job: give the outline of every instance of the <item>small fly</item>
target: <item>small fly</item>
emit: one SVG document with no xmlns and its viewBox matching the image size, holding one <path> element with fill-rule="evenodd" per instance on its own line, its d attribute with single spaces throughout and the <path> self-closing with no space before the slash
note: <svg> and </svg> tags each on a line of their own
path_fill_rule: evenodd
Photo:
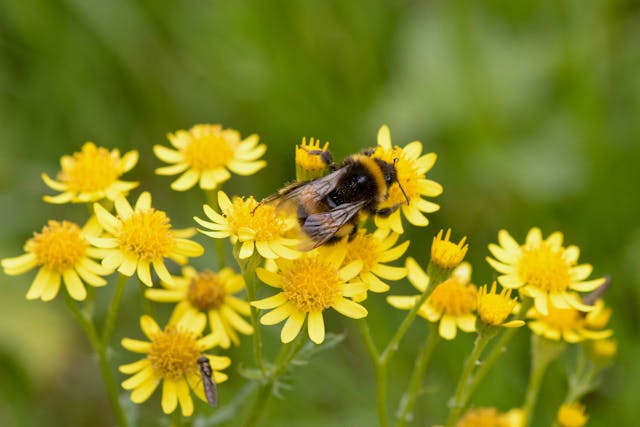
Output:
<svg viewBox="0 0 640 427">
<path fill-rule="evenodd" d="M 218 400 L 217 385 L 213 377 L 213 372 L 207 357 L 203 355 L 197 360 L 206 398 L 208 403 L 214 408 L 218 406 Z"/>
</svg>

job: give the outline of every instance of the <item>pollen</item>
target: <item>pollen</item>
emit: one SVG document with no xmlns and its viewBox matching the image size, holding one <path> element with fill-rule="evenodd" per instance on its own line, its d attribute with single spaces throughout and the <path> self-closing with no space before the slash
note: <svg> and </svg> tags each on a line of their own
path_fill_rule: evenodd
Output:
<svg viewBox="0 0 640 427">
<path fill-rule="evenodd" d="M 231 214 L 227 216 L 228 225 L 233 235 L 243 235 L 242 231 L 247 228 L 255 231 L 255 235 L 254 240 L 261 241 L 267 241 L 279 238 L 282 234 L 282 231 L 288 228 L 282 216 L 277 213 L 275 207 L 270 205 L 261 205 L 259 209 L 255 209 L 258 203 L 252 196 L 245 200 L 235 197 L 232 203 Z"/>
<path fill-rule="evenodd" d="M 135 212 L 129 217 L 122 220 L 122 226 L 118 238 L 120 246 L 124 253 L 128 254 L 137 259 L 152 262 L 169 256 L 174 248 L 175 243 L 171 228 L 170 220 L 164 212 L 152 208 L 147 210 Z"/>
<path fill-rule="evenodd" d="M 168 326 L 165 331 L 159 333 L 154 337 L 148 357 L 154 369 L 165 379 L 176 380 L 188 374 L 194 373 L 197 368 L 197 360 L 201 354 L 196 341 L 196 337 L 193 333 L 181 330 L 173 326 Z"/>
<path fill-rule="evenodd" d="M 429 298 L 430 304 L 438 311 L 455 316 L 458 316 L 470 313 L 476 308 L 476 296 L 477 292 L 475 286 L 463 284 L 454 277 L 439 284 L 433 291 Z"/>
<path fill-rule="evenodd" d="M 50 220 L 40 233 L 34 233 L 34 237 L 26 243 L 25 250 L 35 254 L 38 263 L 55 272 L 61 273 L 77 264 L 86 254 L 88 244 L 80 235 L 81 230 L 76 224 L 66 221 L 59 222 L 54 220 Z"/>
<path fill-rule="evenodd" d="M 322 311 L 332 306 L 340 295 L 340 286 L 341 280 L 336 269 L 327 263 L 317 258 L 302 258 L 292 262 L 292 268 L 282 271 L 282 289 L 288 300 L 295 306 L 298 311 L 307 313 Z"/>
<path fill-rule="evenodd" d="M 349 243 L 347 247 L 347 252 L 345 262 L 347 264 L 352 261 L 357 260 L 361 260 L 363 264 L 362 272 L 368 272 L 379 260 L 378 254 L 379 248 L 374 238 L 369 235 L 358 233 Z"/>
<path fill-rule="evenodd" d="M 189 142 L 182 150 L 185 160 L 192 168 L 198 171 L 203 171 L 225 166 L 234 158 L 235 148 L 239 140 L 239 136 L 237 132 L 232 130 L 225 130 L 219 125 L 195 125 L 189 131 Z"/>
<path fill-rule="evenodd" d="M 73 157 L 66 157 L 62 163 L 62 169 L 57 178 L 68 185 L 68 189 L 73 192 L 91 192 L 100 191 L 108 187 L 119 178 L 120 174 L 119 162 L 119 158 L 115 157 L 106 149 L 102 147 L 96 147 L 93 143 L 89 142 L 84 144 L 80 152 L 73 153 Z"/>
<path fill-rule="evenodd" d="M 570 266 L 563 258 L 563 251 L 560 249 L 555 249 L 550 246 L 546 242 L 542 242 L 539 247 L 523 247 L 522 257 L 518 265 L 518 273 L 522 280 L 526 283 L 548 292 L 560 292 L 566 290 L 571 283 Z"/>
<path fill-rule="evenodd" d="M 496 326 L 501 325 L 504 321 L 511 313 L 516 304 L 516 300 L 511 298 L 511 289 L 503 289 L 500 293 L 496 293 L 496 283 L 493 282 L 491 290 L 487 293 L 487 285 L 483 286 L 480 290 L 477 299 L 477 308 L 478 314 L 483 322 L 487 324 Z"/>
<path fill-rule="evenodd" d="M 220 279 L 219 275 L 210 271 L 202 271 L 192 278 L 188 290 L 187 297 L 192 306 L 201 311 L 207 311 L 218 308 L 224 303 L 226 296 L 225 284 Z"/>
<path fill-rule="evenodd" d="M 456 267 L 464 258 L 468 249 L 468 244 L 466 244 L 466 236 L 461 239 L 457 244 L 450 241 L 451 229 L 448 229 L 444 238 L 442 238 L 443 230 L 440 230 L 438 234 L 434 237 L 431 249 L 431 261 L 437 266 L 443 269 L 450 269 Z"/>
</svg>

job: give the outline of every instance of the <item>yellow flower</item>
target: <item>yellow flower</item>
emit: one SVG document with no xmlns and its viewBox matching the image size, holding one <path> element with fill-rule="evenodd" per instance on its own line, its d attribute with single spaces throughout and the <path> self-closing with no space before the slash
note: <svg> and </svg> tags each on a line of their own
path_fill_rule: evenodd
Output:
<svg viewBox="0 0 640 427">
<path fill-rule="evenodd" d="M 453 270 L 450 278 L 436 286 L 424 304 L 420 308 L 417 314 L 432 322 L 439 322 L 439 335 L 448 340 L 454 339 L 458 328 L 466 332 L 475 332 L 476 315 L 475 315 L 477 292 L 475 285 L 470 284 L 471 272 L 470 264 L 463 262 Z M 412 258 L 408 258 L 407 263 L 409 280 L 420 292 L 424 292 L 429 282 L 428 277 Z M 412 296 L 387 296 L 387 302 L 396 308 L 410 310 L 420 298 L 420 294 Z"/>
<path fill-rule="evenodd" d="M 272 259 L 280 257 L 292 259 L 299 255 L 298 251 L 294 249 L 299 240 L 288 237 L 297 226 L 296 218 L 270 205 L 262 205 L 256 209 L 258 203 L 252 196 L 246 199 L 235 197 L 232 202 L 224 192 L 218 191 L 218 201 L 222 214 L 217 213 L 209 205 L 204 205 L 204 212 L 211 221 L 203 220 L 197 217 L 193 217 L 201 226 L 211 231 L 198 230 L 202 233 L 214 238 L 229 238 L 233 244 L 240 243 L 239 259 L 246 259 L 253 255 L 255 249 L 263 258 Z"/>
<path fill-rule="evenodd" d="M 346 243 L 347 250 L 346 263 L 356 260 L 362 261 L 363 267 L 358 277 L 366 285 L 366 289 L 361 295 L 356 295 L 353 299 L 358 302 L 367 298 L 367 291 L 379 293 L 387 292 L 390 286 L 380 279 L 390 280 L 400 280 L 407 275 L 406 267 L 394 267 L 383 264 L 396 260 L 404 254 L 410 242 L 406 241 L 399 245 L 393 247 L 400 235 L 383 229 L 379 229 L 368 235 L 364 229 L 360 229 L 353 239 Z"/>
<path fill-rule="evenodd" d="M 207 190 L 213 190 L 231 177 L 228 170 L 242 176 L 252 175 L 266 166 L 266 161 L 256 160 L 263 155 L 267 147 L 263 144 L 258 145 L 259 138 L 255 134 L 241 140 L 238 131 L 231 129 L 223 129 L 221 125 L 212 125 L 198 124 L 187 131 L 180 130 L 173 134 L 168 134 L 168 139 L 176 150 L 159 145 L 153 146 L 153 151 L 159 159 L 172 165 L 156 169 L 156 173 L 160 175 L 175 175 L 181 173 L 183 174 L 170 185 L 173 190 L 184 191 L 189 189 L 199 182 L 200 188 Z"/>
<path fill-rule="evenodd" d="M 605 365 L 609 364 L 616 355 L 618 350 L 618 345 L 616 339 L 604 339 L 592 341 L 590 347 L 590 351 L 593 357 L 599 365 Z"/>
<path fill-rule="evenodd" d="M 193 403 L 189 388 L 201 399 L 206 402 L 197 361 L 205 351 L 213 347 L 217 343 L 211 334 L 200 338 L 206 324 L 206 317 L 203 313 L 192 314 L 172 319 L 163 331 L 150 316 L 145 315 L 140 318 L 141 329 L 150 341 L 143 341 L 125 338 L 120 342 L 124 348 L 135 353 L 147 354 L 145 358 L 119 367 L 120 372 L 131 376 L 121 384 L 125 390 L 132 390 L 131 401 L 138 404 L 147 400 L 162 381 L 162 410 L 168 414 L 174 412 L 179 402 L 183 416 L 190 416 L 193 412 Z M 230 365 L 231 361 L 228 357 L 203 354 L 208 358 L 213 371 L 213 377 L 216 383 L 224 382 L 229 377 L 220 371 Z"/>
<path fill-rule="evenodd" d="M 253 328 L 242 316 L 250 316 L 250 308 L 247 302 L 233 295 L 244 289 L 244 281 L 241 275 L 235 273 L 229 268 L 223 268 L 218 274 L 208 270 L 198 271 L 192 267 L 187 266 L 182 269 L 183 277 L 173 277 L 174 285 L 160 282 L 164 289 L 149 289 L 144 293 L 148 299 L 159 302 L 178 302 L 174 310 L 174 316 L 180 317 L 188 313 L 195 313 L 202 312 L 208 315 L 209 322 L 212 333 L 221 347 L 229 348 L 231 342 L 238 346 L 239 340 L 236 331 L 246 335 L 253 334 Z"/>
<path fill-rule="evenodd" d="M 490 407 L 480 407 L 478 408 L 473 408 L 466 411 L 456 424 L 456 427 L 522 427 L 513 416 L 511 411 L 504 413 L 499 412 L 496 408 Z"/>
<path fill-rule="evenodd" d="M 364 284 L 349 282 L 357 277 L 362 267 L 362 261 L 353 261 L 344 265 L 346 250 L 343 245 L 328 247 L 320 247 L 293 260 L 276 259 L 280 272 L 274 273 L 263 268 L 257 268 L 257 275 L 262 281 L 270 286 L 280 289 L 280 293 L 251 303 L 259 309 L 274 309 L 261 317 L 260 322 L 265 325 L 272 325 L 287 320 L 281 331 L 281 339 L 283 343 L 291 342 L 299 333 L 306 319 L 308 318 L 307 328 L 310 339 L 318 344 L 323 342 L 325 335 L 323 312 L 330 307 L 350 318 L 358 319 L 367 316 L 367 310 L 359 304 L 347 298 L 360 294 L 366 289 Z"/>
<path fill-rule="evenodd" d="M 498 277 L 499 283 L 506 288 L 515 289 L 520 289 L 522 294 L 533 298 L 538 311 L 544 314 L 548 312 L 548 301 L 554 307 L 562 309 L 574 308 L 583 311 L 591 311 L 591 306 L 584 304 L 576 293 L 570 291 L 587 292 L 593 291 L 605 282 L 604 278 L 585 280 L 592 273 L 592 266 L 588 264 L 576 265 L 579 255 L 579 248 L 575 246 L 562 247 L 563 235 L 559 232 L 552 233 L 546 240 L 542 240 L 542 234 L 539 228 L 532 228 L 529 232 L 523 245 L 519 245 L 505 230 L 501 230 L 498 235 L 500 245 L 490 244 L 489 249 L 496 259 L 486 258 L 488 263 L 502 275 Z"/>
<path fill-rule="evenodd" d="M 422 143 L 418 141 L 411 142 L 404 147 L 392 146 L 389 128 L 384 124 L 378 132 L 377 145 L 373 157 L 379 158 L 390 163 L 395 163 L 398 181 L 409 199 L 408 205 L 397 182 L 390 187 L 388 199 L 380 205 L 380 208 L 390 207 L 400 203 L 402 207 L 385 219 L 376 215 L 375 220 L 376 225 L 381 228 L 390 228 L 397 233 L 404 233 L 400 214 L 400 210 L 410 223 L 419 226 L 425 226 L 429 223 L 427 217 L 422 213 L 431 213 L 439 210 L 439 205 L 423 199 L 422 196 L 435 197 L 441 194 L 443 189 L 440 184 L 432 180 L 426 179 L 425 175 L 433 166 L 437 158 L 435 153 L 422 154 Z"/>
<path fill-rule="evenodd" d="M 94 217 L 81 229 L 74 223 L 67 221 L 59 222 L 51 219 L 40 233 L 35 232 L 33 237 L 26 242 L 24 249 L 26 253 L 18 257 L 2 259 L 1 264 L 5 273 L 11 275 L 20 275 L 40 265 L 39 271 L 26 295 L 27 300 L 39 299 L 49 301 L 55 298 L 63 281 L 70 296 L 76 300 L 84 300 L 87 294 L 84 283 L 97 287 L 106 285 L 106 281 L 101 277 L 112 272 L 91 259 L 99 256 L 99 251 L 91 247 L 86 239 L 89 234 L 97 235 L 101 231 Z"/>
<path fill-rule="evenodd" d="M 161 280 L 167 283 L 174 282 L 164 263 L 164 258 L 170 258 L 181 264 L 186 263 L 188 257 L 202 256 L 203 250 L 202 246 L 186 238 L 196 233 L 194 229 L 176 230 L 172 229 L 169 219 L 165 212 L 151 208 L 151 194 L 144 191 L 137 200 L 134 209 L 124 197 L 115 198 L 115 208 L 117 215 L 113 215 L 98 203 L 94 203 L 94 210 L 99 222 L 109 235 L 102 237 L 88 237 L 89 241 L 96 247 L 104 249 L 102 265 L 111 269 L 117 269 L 121 273 L 129 277 L 136 273 L 141 281 L 148 286 L 152 286 L 150 268 L 151 264 Z"/>
<path fill-rule="evenodd" d="M 440 230 L 438 234 L 433 238 L 433 242 L 431 248 L 431 262 L 441 269 L 446 270 L 452 269 L 462 262 L 468 250 L 468 244 L 466 244 L 466 236 L 461 239 L 459 243 L 456 244 L 450 241 L 451 229 L 448 229 L 444 238 L 442 238 L 443 230 Z"/>
<path fill-rule="evenodd" d="M 563 340 L 569 343 L 575 343 L 588 339 L 595 340 L 599 340 L 607 338 L 611 336 L 613 332 L 609 329 L 603 329 L 606 325 L 610 316 L 610 310 L 604 306 L 604 302 L 601 298 L 595 304 L 592 311 L 585 314 L 573 308 L 560 309 L 553 306 L 549 306 L 548 315 L 542 315 L 534 306 L 527 312 L 527 318 L 533 319 L 528 324 L 530 329 L 536 334 L 552 340 Z"/>
<path fill-rule="evenodd" d="M 578 402 L 570 403 L 569 404 L 565 403 L 560 406 L 557 415 L 557 422 L 560 427 L 582 427 L 588 422 L 588 416 L 585 412 L 586 407 Z"/>
<path fill-rule="evenodd" d="M 296 177 L 297 181 L 306 181 L 324 176 L 330 171 L 330 166 L 323 159 L 320 153 L 323 152 L 328 152 L 329 143 L 327 141 L 321 148 L 320 141 L 311 138 L 308 143 L 304 137 L 301 144 L 295 148 Z"/>
<path fill-rule="evenodd" d="M 517 304 L 517 299 L 511 299 L 511 289 L 504 289 L 498 294 L 496 291 L 496 282 L 493 282 L 491 290 L 487 292 L 487 284 L 481 287 L 477 297 L 477 310 L 478 316 L 483 323 L 493 326 L 512 327 L 518 327 L 522 326 L 526 323 L 521 320 L 513 320 L 505 323 L 506 318 L 513 312 Z"/>
<path fill-rule="evenodd" d="M 118 149 L 110 151 L 102 147 L 96 147 L 93 142 L 86 142 L 82 147 L 80 152 L 75 152 L 72 156 L 66 155 L 60 159 L 61 169 L 57 176 L 57 180 L 51 179 L 45 172 L 40 175 L 47 186 L 54 190 L 63 192 L 55 196 L 43 196 L 46 202 L 58 204 L 70 202 L 78 202 L 82 203 L 98 201 L 106 197 L 113 201 L 118 195 L 125 195 L 132 189 L 136 187 L 138 183 L 119 180 L 120 176 L 132 169 L 136 165 L 138 158 L 138 152 L 134 150 L 126 153 L 122 158 Z"/>
</svg>

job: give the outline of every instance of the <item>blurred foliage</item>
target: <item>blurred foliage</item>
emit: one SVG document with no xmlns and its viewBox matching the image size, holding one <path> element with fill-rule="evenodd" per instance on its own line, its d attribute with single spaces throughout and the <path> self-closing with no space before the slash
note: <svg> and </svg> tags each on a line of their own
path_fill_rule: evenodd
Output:
<svg viewBox="0 0 640 427">
<path fill-rule="evenodd" d="M 55 175 L 59 156 L 76 151 L 86 139 L 110 148 L 139 149 L 142 161 L 129 176 L 153 192 L 155 205 L 168 210 L 177 226 L 191 225 L 204 199 L 197 191 L 181 194 L 169 192 L 169 178 L 152 175 L 161 162 L 152 155 L 151 145 L 166 142 L 165 133 L 200 123 L 219 122 L 247 134 L 257 132 L 269 148 L 266 158 L 270 165 L 255 178 L 234 177 L 225 188 L 232 193 L 265 196 L 293 177 L 293 146 L 304 136 L 330 140 L 336 159 L 373 144 L 379 124 L 389 123 L 394 143 L 402 145 L 417 138 L 440 156 L 431 176 L 445 186 L 445 193 L 436 200 L 442 207 L 427 229 L 410 228 L 411 253 L 423 261 L 432 236 L 441 227 L 453 226 L 455 236 L 468 235 L 475 282 L 482 284 L 494 278 L 483 259 L 501 227 L 510 230 L 520 241 L 532 224 L 542 226 L 545 235 L 558 229 L 582 249 L 581 260 L 594 264 L 596 275 L 610 274 L 614 281 L 607 298 L 615 313 L 612 322 L 621 345 L 618 360 L 599 390 L 586 399 L 592 425 L 636 425 L 640 384 L 628 379 L 639 378 L 640 270 L 640 192 L 636 189 L 640 176 L 640 3 L 630 0 L 490 1 L 332 0 L 289 1 L 117 0 L 0 0 L 0 257 L 16 256 L 25 240 L 49 218 L 78 218 L 78 207 L 44 205 L 40 171 Z M 2 277 L 0 316 L 0 426 L 112 425 L 108 407 L 89 348 L 61 303 L 26 302 L 23 297 L 31 276 Z M 264 425 L 375 425 L 372 375 L 362 343 L 352 325 L 331 318 L 328 329 L 351 335 L 337 350 L 325 353 L 295 375 L 295 392 L 270 402 Z M 415 416 L 422 426 L 443 421 L 447 399 L 473 337 L 467 336 L 441 346 L 429 371 L 429 387 Z M 528 341 L 521 333 L 477 395 L 476 403 L 506 409 L 520 404 L 528 373 Z M 548 372 L 535 424 L 547 426 L 565 391 L 562 362 Z M 402 391 L 425 327 L 417 321 L 395 362 L 391 397 Z M 391 335 L 401 316 L 374 294 L 367 302 L 373 327 L 382 342 Z M 140 301 L 137 289 L 128 289 L 129 308 L 117 324 L 116 337 L 134 336 Z M 231 399 L 241 380 L 236 377 L 223 392 L 222 403 Z M 157 396 L 137 410 L 151 413 L 159 407 Z M 231 351 L 237 361 L 245 349 Z M 107 299 L 111 289 L 99 289 Z M 397 292 L 410 291 L 404 283 Z"/>
</svg>

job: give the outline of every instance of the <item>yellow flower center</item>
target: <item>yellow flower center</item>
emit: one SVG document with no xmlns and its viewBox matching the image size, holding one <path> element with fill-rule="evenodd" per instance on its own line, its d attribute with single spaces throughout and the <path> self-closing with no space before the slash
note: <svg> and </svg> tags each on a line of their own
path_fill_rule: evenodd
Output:
<svg viewBox="0 0 640 427">
<path fill-rule="evenodd" d="M 68 162 L 62 162 L 63 169 L 58 175 L 58 179 L 67 184 L 70 191 L 81 193 L 82 192 L 92 192 L 105 190 L 118 179 L 121 174 L 119 157 L 113 155 L 106 149 L 102 147 L 97 147 L 92 143 L 85 143 L 80 152 L 75 152 Z"/>
<path fill-rule="evenodd" d="M 522 256 L 518 264 L 518 273 L 521 279 L 526 283 L 547 292 L 559 292 L 567 289 L 571 282 L 570 271 L 570 266 L 562 257 L 563 253 L 562 248 L 553 248 L 543 241 L 538 247 L 532 247 L 524 246 Z"/>
<path fill-rule="evenodd" d="M 572 309 L 561 309 L 557 308 L 552 305 L 548 305 L 548 315 L 541 317 L 541 320 L 553 328 L 560 330 L 574 330 L 583 325 L 584 321 L 584 318 L 578 310 Z"/>
<path fill-rule="evenodd" d="M 487 291 L 487 286 L 482 287 L 478 296 L 477 303 L 477 308 L 478 314 L 483 322 L 487 324 L 496 326 L 502 324 L 506 318 L 510 315 L 516 303 L 516 301 L 510 298 L 511 290 L 503 289 L 500 294 L 495 293 L 495 282 L 491 290 L 488 294 Z"/>
<path fill-rule="evenodd" d="M 234 157 L 236 147 L 239 141 L 239 134 L 235 131 L 222 129 L 221 125 L 196 125 L 190 129 L 190 142 L 181 150 L 185 160 L 194 170 L 202 171 L 213 169 L 227 165 Z"/>
<path fill-rule="evenodd" d="M 361 260 L 363 263 L 363 267 L 361 273 L 367 272 L 378 262 L 378 246 L 374 238 L 369 235 L 358 233 L 352 241 L 348 243 L 347 250 L 347 254 L 345 260 L 345 264 L 355 260 Z"/>
<path fill-rule="evenodd" d="M 456 267 L 464 258 L 468 249 L 468 244 L 465 244 L 466 236 L 462 238 L 460 242 L 456 244 L 450 241 L 450 236 L 451 230 L 448 229 L 444 238 L 442 238 L 443 230 L 440 230 L 438 234 L 434 237 L 431 249 L 431 260 L 434 264 L 443 269 L 450 269 Z"/>
<path fill-rule="evenodd" d="M 463 417 L 457 422 L 456 427 L 507 427 L 508 423 L 506 422 L 505 417 L 494 408 L 475 408 L 467 411 Z"/>
<path fill-rule="evenodd" d="M 307 313 L 321 311 L 330 307 L 340 295 L 340 286 L 341 280 L 336 269 L 332 266 L 317 258 L 302 258 L 292 262 L 291 268 L 282 271 L 281 275 L 283 284 L 282 288 L 285 295 L 290 302 L 295 306 L 298 311 Z"/>
<path fill-rule="evenodd" d="M 253 197 L 244 200 L 237 197 L 233 199 L 232 206 L 226 218 L 232 234 L 236 235 L 242 234 L 243 229 L 249 229 L 256 233 L 253 240 L 260 241 L 270 241 L 279 238 L 289 228 L 283 215 L 279 214 L 274 206 L 264 204 L 254 211 L 258 203 Z"/>
<path fill-rule="evenodd" d="M 61 273 L 70 268 L 78 264 L 81 259 L 86 256 L 86 251 L 88 244 L 80 235 L 81 230 L 76 224 L 66 221 L 59 222 L 54 220 L 50 220 L 47 225 L 43 227 L 41 233 L 34 233 L 34 237 L 29 240 L 25 247 L 25 251 L 34 253 L 38 263 L 53 271 Z"/>
<path fill-rule="evenodd" d="M 148 358 L 154 368 L 164 379 L 175 380 L 193 372 L 197 369 L 197 360 L 200 356 L 200 352 L 198 348 L 195 335 L 189 332 L 179 330 L 171 326 L 153 338 L 151 350 L 149 351 Z"/>
<path fill-rule="evenodd" d="M 147 210 L 134 212 L 130 217 L 122 221 L 122 226 L 118 238 L 120 247 L 122 251 L 136 259 L 150 262 L 159 260 L 170 255 L 175 245 L 170 222 L 168 216 L 163 212 L 152 208 Z"/>
<path fill-rule="evenodd" d="M 557 420 L 558 424 L 562 427 L 581 427 L 585 425 L 589 417 L 585 413 L 585 406 L 580 404 L 576 402 L 571 404 L 565 404 L 561 405 L 557 415 Z"/>
<path fill-rule="evenodd" d="M 476 307 L 476 296 L 477 292 L 474 285 L 466 285 L 460 282 L 455 278 L 451 278 L 436 286 L 429 298 L 430 303 L 437 311 L 456 316 L 464 315 L 471 313 Z"/>
<path fill-rule="evenodd" d="M 201 311 L 206 311 L 220 307 L 224 302 L 226 295 L 225 285 L 220 279 L 219 275 L 210 271 L 203 271 L 199 273 L 191 281 L 188 292 L 187 297 L 192 306 Z"/>
<path fill-rule="evenodd" d="M 404 190 L 410 201 L 420 197 L 419 184 L 419 180 L 424 177 L 417 172 L 417 167 L 414 161 L 406 158 L 401 147 L 394 146 L 392 150 L 388 150 L 378 146 L 374 153 L 374 157 L 379 158 L 389 163 L 393 164 L 395 159 L 399 159 L 395 163 L 398 181 Z M 380 207 L 385 207 L 407 202 L 398 185 L 394 184 L 389 189 L 388 199 Z"/>
</svg>

